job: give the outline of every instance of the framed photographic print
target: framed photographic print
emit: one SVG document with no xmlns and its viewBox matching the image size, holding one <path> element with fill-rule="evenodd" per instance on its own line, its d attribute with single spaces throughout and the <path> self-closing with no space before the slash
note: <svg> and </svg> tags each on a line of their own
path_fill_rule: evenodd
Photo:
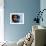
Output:
<svg viewBox="0 0 46 46">
<path fill-rule="evenodd" d="M 10 13 L 10 24 L 24 24 L 24 13 Z"/>
</svg>

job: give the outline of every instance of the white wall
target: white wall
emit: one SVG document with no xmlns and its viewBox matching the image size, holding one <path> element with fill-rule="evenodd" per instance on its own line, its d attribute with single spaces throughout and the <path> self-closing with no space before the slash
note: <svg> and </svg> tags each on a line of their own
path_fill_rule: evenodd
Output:
<svg viewBox="0 0 46 46">
<path fill-rule="evenodd" d="M 40 7 L 41 11 L 44 9 L 46 9 L 46 0 L 40 0 Z M 44 20 L 43 23 L 41 20 L 40 23 L 41 25 L 46 26 L 46 11 L 44 11 L 43 14 L 43 16 L 42 16 Z"/>
<path fill-rule="evenodd" d="M 4 7 L 3 9 L 4 5 L 4 0 L 0 0 L 0 42 L 4 41 Z"/>
</svg>

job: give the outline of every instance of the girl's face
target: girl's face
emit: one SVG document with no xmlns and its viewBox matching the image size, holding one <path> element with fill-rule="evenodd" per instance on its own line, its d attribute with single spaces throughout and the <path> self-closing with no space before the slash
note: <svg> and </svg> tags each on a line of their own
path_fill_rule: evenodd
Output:
<svg viewBox="0 0 46 46">
<path fill-rule="evenodd" d="M 14 16 L 13 19 L 14 20 L 16 21 L 17 17 L 18 16 Z"/>
</svg>

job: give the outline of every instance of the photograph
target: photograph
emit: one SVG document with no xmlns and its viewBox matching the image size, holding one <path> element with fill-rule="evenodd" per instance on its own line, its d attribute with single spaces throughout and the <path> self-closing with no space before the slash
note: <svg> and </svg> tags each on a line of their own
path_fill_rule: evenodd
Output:
<svg viewBox="0 0 46 46">
<path fill-rule="evenodd" d="M 10 13 L 10 24 L 24 24 L 24 13 Z"/>
</svg>

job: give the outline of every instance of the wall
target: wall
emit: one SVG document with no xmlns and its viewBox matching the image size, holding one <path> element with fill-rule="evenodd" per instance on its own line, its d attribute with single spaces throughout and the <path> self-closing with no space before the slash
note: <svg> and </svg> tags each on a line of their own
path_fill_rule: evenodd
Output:
<svg viewBox="0 0 46 46">
<path fill-rule="evenodd" d="M 1 0 L 0 3 L 0 42 L 4 41 L 4 7 L 3 9 L 4 5 L 4 1 L 3 3 L 4 0 Z"/>
<path fill-rule="evenodd" d="M 40 0 L 4 0 L 4 24 L 5 28 L 4 29 L 5 33 L 4 31 L 5 36 L 5 40 L 12 41 L 17 41 L 21 38 L 25 36 L 29 31 L 31 31 L 32 26 L 32 22 L 34 18 L 34 17 L 38 16 L 34 13 L 37 12 L 38 12 L 40 8 Z M 19 24 L 21 25 L 17 24 L 16 26 L 16 24 L 14 25 L 10 24 L 10 16 L 9 18 L 11 12 L 12 13 L 13 12 L 24 13 L 24 24 Z"/>
<path fill-rule="evenodd" d="M 40 25 L 41 25 L 46 27 L 46 19 L 45 21 L 46 17 L 46 10 L 43 12 L 42 18 L 43 16 L 43 23 L 41 20 Z M 46 9 L 46 4 L 46 0 L 40 0 L 40 7 L 41 11 L 44 9 Z"/>
</svg>

